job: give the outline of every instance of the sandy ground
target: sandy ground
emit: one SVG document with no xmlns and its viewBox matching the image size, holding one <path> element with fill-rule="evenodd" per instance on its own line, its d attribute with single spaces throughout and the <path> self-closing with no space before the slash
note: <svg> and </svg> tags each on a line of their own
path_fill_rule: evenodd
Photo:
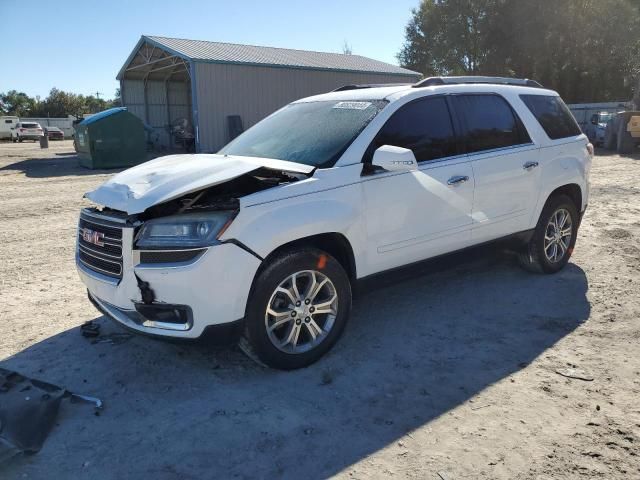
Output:
<svg viewBox="0 0 640 480">
<path fill-rule="evenodd" d="M 510 255 L 483 250 L 457 256 L 365 288 L 355 303 L 353 317 L 341 341 L 325 359 L 305 370 L 288 373 L 259 368 L 236 349 L 168 343 L 135 336 L 111 343 L 109 335 L 122 331 L 91 307 L 76 274 L 73 259 L 76 221 L 83 193 L 103 182 L 112 172 L 94 172 L 79 168 L 70 142 L 62 142 L 42 152 L 37 145 L 0 143 L 0 366 L 103 399 L 107 408 L 97 417 L 89 406 L 64 402 L 57 423 L 39 454 L 15 458 L 0 468 L 2 479 L 109 479 L 132 478 L 177 479 L 222 478 L 376 478 L 461 479 L 640 478 L 640 158 L 598 155 L 592 170 L 592 197 L 571 264 L 556 276 L 533 275 L 520 270 Z M 104 342 L 95 344 L 80 335 L 78 325 L 92 318 L 101 323 Z M 593 381 L 568 379 L 555 372 L 573 366 L 593 377 Z"/>
</svg>

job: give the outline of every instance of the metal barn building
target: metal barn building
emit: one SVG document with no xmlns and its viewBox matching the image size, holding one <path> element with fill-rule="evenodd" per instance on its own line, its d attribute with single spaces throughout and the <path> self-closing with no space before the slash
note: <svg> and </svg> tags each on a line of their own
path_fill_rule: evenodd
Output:
<svg viewBox="0 0 640 480">
<path fill-rule="evenodd" d="M 239 117 L 242 127 L 246 129 L 277 109 L 296 99 L 332 90 L 343 85 L 377 83 L 413 83 L 421 77 L 419 73 L 358 55 L 340 54 L 150 36 L 142 36 L 116 77 L 120 82 L 123 105 L 154 129 L 159 143 L 166 147 L 174 147 L 169 126 L 180 119 L 186 119 L 195 135 L 195 150 L 203 152 L 216 152 L 230 140 Z"/>
</svg>

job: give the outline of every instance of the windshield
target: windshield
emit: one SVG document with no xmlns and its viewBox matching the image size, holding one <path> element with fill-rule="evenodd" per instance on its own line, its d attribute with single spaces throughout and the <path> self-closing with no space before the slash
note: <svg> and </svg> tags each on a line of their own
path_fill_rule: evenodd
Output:
<svg viewBox="0 0 640 480">
<path fill-rule="evenodd" d="M 347 148 L 372 119 L 383 109 L 387 102 L 381 100 L 359 101 L 335 101 L 326 101 L 295 103 L 289 105 L 258 123 L 220 150 L 219 154 L 269 158 L 290 161 L 318 167 L 332 167 Z"/>
<path fill-rule="evenodd" d="M 22 126 L 24 128 L 38 128 L 40 127 L 39 124 L 35 123 L 22 123 L 21 127 Z"/>
</svg>

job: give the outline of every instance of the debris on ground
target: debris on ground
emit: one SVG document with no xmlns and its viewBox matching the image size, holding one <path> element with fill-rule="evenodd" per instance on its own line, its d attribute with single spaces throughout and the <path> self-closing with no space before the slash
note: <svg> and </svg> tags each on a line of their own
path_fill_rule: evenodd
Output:
<svg viewBox="0 0 640 480">
<path fill-rule="evenodd" d="M 556 373 L 567 378 L 576 379 L 589 382 L 594 380 L 595 378 L 585 372 L 572 367 L 573 368 L 568 368 L 555 370 L 555 374 Z"/>
<path fill-rule="evenodd" d="M 84 337 L 97 337 L 100 332 L 100 325 L 92 320 L 90 320 L 81 325 L 80 329 L 81 333 Z"/>
<path fill-rule="evenodd" d="M 16 372 L 0 368 L 0 464 L 19 453 L 33 454 L 39 451 L 55 423 L 62 399 L 68 398 L 72 401 L 78 401 L 90 403 L 94 406 L 97 412 L 103 408 L 103 402 L 97 398 L 73 393 L 61 387 L 26 377 Z"/>
</svg>

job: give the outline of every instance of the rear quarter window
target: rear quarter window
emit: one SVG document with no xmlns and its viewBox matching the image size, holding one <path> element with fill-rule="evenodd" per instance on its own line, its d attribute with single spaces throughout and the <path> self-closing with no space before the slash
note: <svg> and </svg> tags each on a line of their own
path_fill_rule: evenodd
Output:
<svg viewBox="0 0 640 480">
<path fill-rule="evenodd" d="M 519 96 L 538 121 L 550 139 L 554 140 L 577 136 L 582 133 L 575 119 L 568 108 L 560 97 L 555 96 L 537 95 L 521 95 Z"/>
</svg>

